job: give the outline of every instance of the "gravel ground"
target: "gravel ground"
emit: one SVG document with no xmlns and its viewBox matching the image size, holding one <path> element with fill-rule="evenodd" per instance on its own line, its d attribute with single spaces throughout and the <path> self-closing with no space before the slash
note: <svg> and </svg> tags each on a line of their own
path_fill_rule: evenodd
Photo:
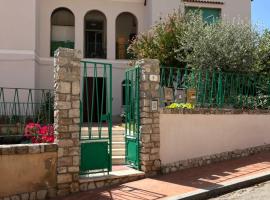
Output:
<svg viewBox="0 0 270 200">
<path fill-rule="evenodd" d="M 270 181 L 252 187 L 240 190 L 227 194 L 226 195 L 211 199 L 212 200 L 270 200 Z"/>
</svg>

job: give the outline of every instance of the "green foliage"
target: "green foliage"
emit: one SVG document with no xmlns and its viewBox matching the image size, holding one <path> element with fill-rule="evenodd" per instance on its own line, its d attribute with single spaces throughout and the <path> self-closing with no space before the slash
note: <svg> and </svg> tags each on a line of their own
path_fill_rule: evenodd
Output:
<svg viewBox="0 0 270 200">
<path fill-rule="evenodd" d="M 183 38 L 177 38 L 182 42 L 182 46 L 179 46 L 179 53 L 183 49 L 187 50 L 185 54 L 180 53 L 178 57 L 181 61 L 185 59 L 188 64 L 193 68 L 214 69 L 220 69 L 223 71 L 253 71 L 256 53 L 256 48 L 258 41 L 258 35 L 256 31 L 248 25 L 241 23 L 233 23 L 221 21 L 217 21 L 216 23 L 206 25 L 197 17 L 191 16 L 187 22 L 187 26 L 185 34 Z"/>
<path fill-rule="evenodd" d="M 175 12 L 171 15 L 169 15 L 166 19 L 161 21 L 154 26 L 152 28 L 149 32 L 145 33 L 141 33 L 133 42 L 128 48 L 128 52 L 134 55 L 134 57 L 138 59 L 145 58 L 157 59 L 163 64 L 167 65 L 182 64 L 176 58 L 178 54 L 177 50 L 180 44 L 178 42 L 177 38 L 184 34 L 184 26 L 181 25 L 185 22 L 185 17 L 180 13 Z"/>
<path fill-rule="evenodd" d="M 166 18 L 155 25 L 149 32 L 141 34 L 134 41 L 129 48 L 129 52 L 132 52 L 137 59 L 148 58 L 159 59 L 162 65 L 182 67 L 187 65 L 193 68 L 216 69 L 220 69 L 223 71 L 257 71 L 256 64 L 258 56 L 256 52 L 260 39 L 259 35 L 255 29 L 248 24 L 245 24 L 239 21 L 234 23 L 218 20 L 212 24 L 207 23 L 204 21 L 200 12 L 188 12 L 186 15 L 176 12 Z M 269 51 L 270 45 L 267 46 L 270 37 L 268 32 L 262 42 L 261 40 L 262 51 Z M 270 61 L 267 58 L 265 60 Z"/>
<path fill-rule="evenodd" d="M 42 124 L 52 124 L 54 121 L 54 96 L 49 92 L 47 92 L 43 103 L 40 106 L 38 114 L 38 119 L 37 121 Z"/>
<path fill-rule="evenodd" d="M 260 39 L 259 44 L 257 50 L 257 61 L 256 66 L 258 70 L 258 71 L 263 72 L 270 72 L 270 30 L 265 30 Z"/>
</svg>

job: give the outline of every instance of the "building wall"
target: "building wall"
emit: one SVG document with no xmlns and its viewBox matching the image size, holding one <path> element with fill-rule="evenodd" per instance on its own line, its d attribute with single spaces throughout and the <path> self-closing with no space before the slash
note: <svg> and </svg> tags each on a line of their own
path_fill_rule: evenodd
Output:
<svg viewBox="0 0 270 200">
<path fill-rule="evenodd" d="M 0 22 L 1 26 L 0 39 L 0 87 L 11 87 L 42 88 L 53 88 L 53 60 L 50 56 L 51 26 L 51 15 L 54 10 L 60 7 L 65 7 L 71 10 L 75 17 L 75 48 L 81 50 L 84 55 L 84 17 L 87 12 L 93 10 L 98 10 L 104 13 L 107 19 L 107 60 L 105 61 L 113 64 L 114 88 L 114 113 L 120 114 L 121 106 L 121 91 L 120 87 L 124 77 L 124 71 L 126 67 L 127 61 L 115 61 L 116 47 L 116 19 L 119 14 L 123 12 L 130 12 L 137 18 L 138 24 L 138 32 L 145 31 L 158 20 L 179 7 L 183 10 L 185 4 L 180 0 L 172 0 L 168 1 L 162 0 L 148 0 L 146 6 L 144 6 L 144 0 L 101 0 L 97 1 L 93 0 L 64 0 L 24 0 L 23 2 L 18 0 L 2 0 L 0 10 Z M 220 5 L 223 9 L 222 14 L 230 19 L 237 18 L 238 16 L 250 19 L 250 0 L 224 0 L 224 5 Z M 219 6 L 215 4 L 208 4 L 186 3 L 186 5 L 214 7 Z"/>
<path fill-rule="evenodd" d="M 270 119 L 270 115 L 265 115 L 261 114 L 257 115 L 253 114 L 248 115 L 246 114 L 236 115 L 238 114 L 212 115 L 190 114 L 160 114 L 160 129 L 161 139 L 160 137 L 161 144 L 160 149 L 161 161 L 163 165 L 169 164 L 184 160 L 207 156 L 232 151 L 270 144 L 270 136 L 269 134 L 270 124 L 268 123 Z"/>
<path fill-rule="evenodd" d="M 35 15 L 36 7 L 35 0 L 26 0 L 22 2 L 17 0 L 1 0 L 0 13 L 0 72 L 0 87 L 35 87 L 35 57 L 36 19 Z"/>
<path fill-rule="evenodd" d="M 75 48 L 80 50 L 84 53 L 84 18 L 87 12 L 93 10 L 98 10 L 104 13 L 107 19 L 107 58 L 111 60 L 115 59 L 115 49 L 116 37 L 115 33 L 116 23 L 116 19 L 119 14 L 123 12 L 129 12 L 133 14 L 137 17 L 138 21 L 138 28 L 139 32 L 146 30 L 146 25 L 144 19 L 144 12 L 145 8 L 142 0 L 125 1 L 119 0 L 103 0 L 97 1 L 81 0 L 77 0 L 75 4 L 73 0 L 67 0 L 63 2 L 62 0 L 47 0 L 40 2 L 40 15 L 39 24 L 40 28 L 39 33 L 39 41 L 38 39 L 39 46 L 38 53 L 40 57 L 49 57 L 50 49 L 50 18 L 51 14 L 56 8 L 63 7 L 69 8 L 74 14 L 75 18 Z"/>
</svg>

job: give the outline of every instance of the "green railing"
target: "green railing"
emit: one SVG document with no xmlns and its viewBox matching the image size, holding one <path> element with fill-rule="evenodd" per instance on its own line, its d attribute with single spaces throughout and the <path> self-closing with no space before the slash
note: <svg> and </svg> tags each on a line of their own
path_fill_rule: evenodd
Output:
<svg viewBox="0 0 270 200">
<path fill-rule="evenodd" d="M 244 73 L 232 72 L 226 72 L 211 70 L 198 70 L 186 68 L 161 67 L 161 76 L 160 74 L 161 81 L 160 94 L 162 107 L 173 102 L 186 103 L 193 103 L 196 107 L 211 108 L 227 108 L 250 109 L 268 109 L 270 106 L 270 78 L 269 74 Z M 193 91 L 194 97 L 193 101 L 190 97 L 190 91 Z"/>
<path fill-rule="evenodd" d="M 31 123 L 37 123 L 41 125 L 52 125 L 54 122 L 54 110 L 53 106 L 54 102 L 54 95 L 52 90 L 44 89 L 38 89 L 16 88 L 5 88 L 1 87 L 0 90 L 0 138 L 23 136 L 26 124 Z"/>
</svg>

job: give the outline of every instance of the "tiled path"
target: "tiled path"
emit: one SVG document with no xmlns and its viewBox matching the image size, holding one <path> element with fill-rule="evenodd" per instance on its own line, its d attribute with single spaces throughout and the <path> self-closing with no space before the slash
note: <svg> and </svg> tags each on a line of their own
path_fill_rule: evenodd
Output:
<svg viewBox="0 0 270 200">
<path fill-rule="evenodd" d="M 165 175 L 154 178 L 149 178 L 121 185 L 116 187 L 77 194 L 64 198 L 57 198 L 61 200 L 155 200 L 195 191 L 199 189 L 205 189 L 214 186 L 222 186 L 224 182 L 241 178 L 258 173 L 270 171 L 270 152 L 266 153 L 263 153 L 245 158 L 223 162 L 199 168 L 185 170 L 168 175 Z"/>
</svg>

